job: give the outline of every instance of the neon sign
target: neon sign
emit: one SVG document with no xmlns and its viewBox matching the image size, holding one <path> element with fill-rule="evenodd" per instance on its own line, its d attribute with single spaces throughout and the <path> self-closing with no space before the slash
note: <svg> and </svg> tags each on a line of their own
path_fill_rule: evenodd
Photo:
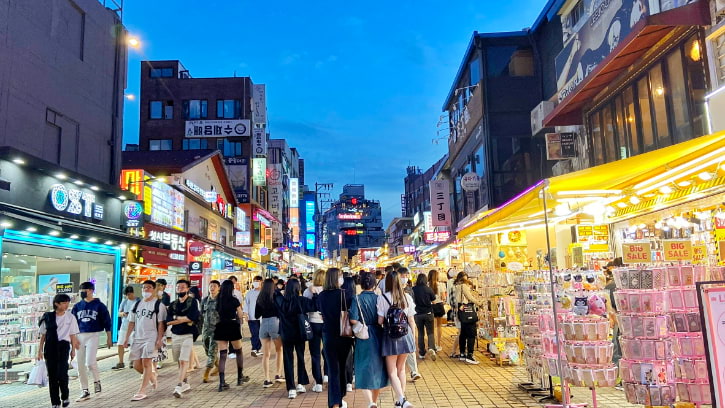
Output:
<svg viewBox="0 0 725 408">
<path fill-rule="evenodd" d="M 358 220 L 362 219 L 362 213 L 342 213 L 338 215 L 338 219 L 343 220 Z"/>
<path fill-rule="evenodd" d="M 91 218 L 102 220 L 104 215 L 104 209 L 102 205 L 95 203 L 95 194 L 71 188 L 68 188 L 61 184 L 57 184 L 52 186 L 49 193 L 51 204 L 56 211 L 65 212 L 74 215 L 80 215 Z"/>
</svg>

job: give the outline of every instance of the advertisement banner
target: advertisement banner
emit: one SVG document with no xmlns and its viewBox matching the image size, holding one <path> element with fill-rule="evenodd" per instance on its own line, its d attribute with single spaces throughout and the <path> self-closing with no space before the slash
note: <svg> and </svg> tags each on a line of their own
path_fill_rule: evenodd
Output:
<svg viewBox="0 0 725 408">
<path fill-rule="evenodd" d="M 252 174 L 253 184 L 256 186 L 266 186 L 266 158 L 252 158 Z"/>
<path fill-rule="evenodd" d="M 575 134 L 573 133 L 547 133 L 545 136 L 546 144 L 547 160 L 566 160 L 576 157 Z"/>
<path fill-rule="evenodd" d="M 179 255 L 178 251 L 174 251 L 158 248 L 142 246 L 144 263 L 154 265 L 161 265 L 184 266 L 186 265 L 186 259 L 183 254 Z"/>
<path fill-rule="evenodd" d="M 289 186 L 290 190 L 290 208 L 299 208 L 299 178 L 290 178 L 290 182 Z"/>
<path fill-rule="evenodd" d="M 267 112 L 266 107 L 266 85 L 262 84 L 253 84 L 252 95 L 253 102 L 252 111 L 252 120 L 255 125 L 265 125 Z"/>
<path fill-rule="evenodd" d="M 622 244 L 623 260 L 625 264 L 629 264 L 650 263 L 652 259 L 651 243 L 647 242 L 645 243 L 636 243 Z"/>
<path fill-rule="evenodd" d="M 247 119 L 236 119 L 232 120 L 187 120 L 185 123 L 185 138 L 199 138 L 212 137 L 216 138 L 233 137 L 239 137 L 250 136 L 250 121 Z"/>
<path fill-rule="evenodd" d="M 618 46 L 620 41 L 628 36 L 635 25 L 648 14 L 647 2 L 640 0 L 602 0 L 591 11 L 589 18 L 581 27 L 578 32 L 572 34 L 555 60 L 557 80 L 558 98 L 560 102 L 564 99 Z"/>
<path fill-rule="evenodd" d="M 284 192 L 282 166 L 281 164 L 269 164 L 269 176 L 267 180 L 268 186 L 268 197 L 269 205 L 268 210 L 274 217 L 280 220 L 282 219 L 282 213 Z M 274 242 L 280 242 L 279 240 Z"/>
<path fill-rule="evenodd" d="M 261 129 L 255 128 L 253 131 L 252 144 L 253 154 L 259 156 L 267 156 L 267 148 L 266 133 L 265 129 Z"/>
<path fill-rule="evenodd" d="M 315 201 L 305 201 L 305 211 L 306 225 L 305 232 L 314 234 L 316 230 L 314 217 L 315 215 Z"/>
<path fill-rule="evenodd" d="M 431 180 L 429 184 L 432 219 L 432 226 L 439 226 L 451 227 L 450 195 L 450 188 L 448 180 Z"/>
<path fill-rule="evenodd" d="M 184 202 L 185 198 L 183 194 L 169 185 L 161 182 L 152 182 L 147 184 L 145 188 L 146 192 L 146 214 L 150 215 L 150 221 L 156 224 L 182 231 L 184 230 Z"/>
<path fill-rule="evenodd" d="M 171 230 L 151 224 L 146 224 L 144 227 L 145 237 L 151 241 L 163 243 L 170 246 L 171 251 L 174 255 L 170 257 L 171 259 L 184 262 L 186 254 L 186 235 L 182 233 Z"/>
<path fill-rule="evenodd" d="M 239 231 L 235 232 L 235 246 L 240 247 L 247 246 L 251 246 L 251 232 L 249 231 Z"/>
</svg>

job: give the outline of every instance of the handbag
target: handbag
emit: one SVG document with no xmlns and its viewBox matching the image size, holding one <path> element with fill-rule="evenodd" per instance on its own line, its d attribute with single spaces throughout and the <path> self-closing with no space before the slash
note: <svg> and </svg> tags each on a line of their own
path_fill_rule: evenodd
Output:
<svg viewBox="0 0 725 408">
<path fill-rule="evenodd" d="M 300 332 L 302 336 L 303 340 L 310 341 L 314 336 L 314 334 L 310 323 L 307 314 L 302 312 L 301 305 L 300 308 L 300 312 L 298 315 L 298 319 L 300 327 Z"/>
<path fill-rule="evenodd" d="M 478 321 L 478 316 L 475 304 L 473 303 L 469 303 L 465 304 L 460 304 L 458 310 L 458 320 L 462 323 L 474 323 Z"/>
<path fill-rule="evenodd" d="M 359 311 L 360 317 L 360 321 L 353 325 L 352 329 L 354 334 L 358 339 L 365 340 L 369 339 L 369 331 L 368 327 L 365 322 L 363 313 L 361 309 L 359 301 L 359 296 L 356 302 Z"/>
<path fill-rule="evenodd" d="M 442 317 L 446 314 L 445 307 L 443 302 L 438 302 L 440 303 L 433 303 L 432 305 L 433 313 L 434 317 L 438 317 L 436 318 Z"/>
<path fill-rule="evenodd" d="M 345 305 L 346 306 L 344 290 L 341 290 L 341 300 L 340 323 L 340 336 L 345 337 L 354 338 L 354 333 L 350 321 L 349 317 L 349 313 L 346 309 Z"/>
</svg>

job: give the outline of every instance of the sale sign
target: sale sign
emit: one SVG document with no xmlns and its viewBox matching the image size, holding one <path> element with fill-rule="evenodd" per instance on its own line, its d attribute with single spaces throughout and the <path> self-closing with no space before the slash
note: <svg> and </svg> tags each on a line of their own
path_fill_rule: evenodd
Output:
<svg viewBox="0 0 725 408">
<path fill-rule="evenodd" d="M 623 259 L 625 264 L 648 263 L 652 262 L 651 251 L 651 245 L 648 241 L 647 243 L 628 243 L 622 244 Z"/>
<path fill-rule="evenodd" d="M 707 257 L 707 249 L 706 245 L 692 245 L 692 252 L 693 256 L 692 260 L 694 264 L 702 264 L 706 263 Z"/>
<path fill-rule="evenodd" d="M 675 240 L 664 240 L 663 243 L 664 252 L 663 256 L 665 261 L 691 261 L 693 258 L 692 243 L 688 240 L 689 241 Z"/>
</svg>

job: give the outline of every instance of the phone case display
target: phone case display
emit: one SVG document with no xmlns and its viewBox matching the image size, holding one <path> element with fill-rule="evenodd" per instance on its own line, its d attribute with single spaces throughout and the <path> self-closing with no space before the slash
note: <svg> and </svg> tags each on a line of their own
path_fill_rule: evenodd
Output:
<svg viewBox="0 0 725 408">
<path fill-rule="evenodd" d="M 620 371 L 627 400 L 632 403 L 647 405 L 669 405 L 674 403 L 678 396 L 680 401 L 692 402 L 697 404 L 710 403 L 711 398 L 708 382 L 704 343 L 702 337 L 701 320 L 694 283 L 706 279 L 706 270 L 704 266 L 681 265 L 656 267 L 622 268 L 615 270 L 614 274 L 617 287 L 614 297 L 618 312 L 617 320 L 619 325 L 622 356 L 620 363 Z"/>
<path fill-rule="evenodd" d="M 480 337 L 490 340 L 497 338 L 502 339 L 519 339 L 520 335 L 521 315 L 519 298 L 516 293 L 514 284 L 517 280 L 517 274 L 513 273 L 493 272 L 487 272 L 481 274 L 478 280 L 477 290 L 480 296 L 488 299 L 488 307 L 481 310 L 482 318 L 479 324 L 479 333 Z"/>
<path fill-rule="evenodd" d="M 544 337 L 541 333 L 553 332 L 554 329 L 551 302 L 549 271 L 524 271 L 521 276 L 518 284 L 521 315 L 521 339 L 525 346 L 523 353 L 527 371 L 531 377 L 541 384 L 545 384 L 545 379 L 548 369 L 544 364 L 544 339 L 546 339 L 546 350 L 551 350 L 553 346 L 550 337 Z"/>
<path fill-rule="evenodd" d="M 32 359 L 37 356 L 39 341 L 39 328 L 38 324 L 43 313 L 49 310 L 51 300 L 50 295 L 44 294 L 30 295 L 13 298 L 0 298 L 0 362 L 22 359 Z"/>
</svg>

